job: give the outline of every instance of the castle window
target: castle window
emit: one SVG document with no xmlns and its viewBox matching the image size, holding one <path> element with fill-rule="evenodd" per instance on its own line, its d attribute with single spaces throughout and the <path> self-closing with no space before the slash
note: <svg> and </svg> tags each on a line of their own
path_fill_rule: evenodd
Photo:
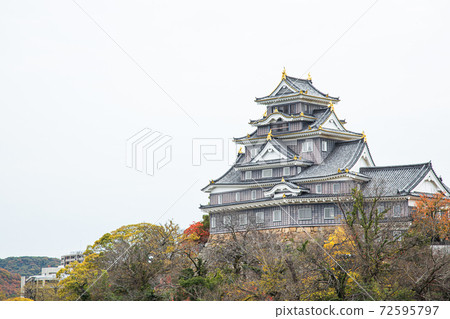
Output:
<svg viewBox="0 0 450 319">
<path fill-rule="evenodd" d="M 240 194 L 238 191 L 235 195 L 235 199 L 236 201 L 240 201 Z"/>
<path fill-rule="evenodd" d="M 263 170 L 262 171 L 262 175 L 263 179 L 265 177 L 272 177 L 272 169 L 265 169 Z"/>
<path fill-rule="evenodd" d="M 302 144 L 302 152 L 312 152 L 313 150 L 313 142 L 311 141 L 304 141 Z"/>
<path fill-rule="evenodd" d="M 302 169 L 301 167 L 297 167 L 297 174 L 301 173 Z"/>
<path fill-rule="evenodd" d="M 250 149 L 250 154 L 253 159 L 257 154 L 258 152 L 258 150 L 255 146 L 255 148 Z"/>
<path fill-rule="evenodd" d="M 245 179 L 248 180 L 252 179 L 252 171 L 246 171 L 245 174 Z"/>
<path fill-rule="evenodd" d="M 211 223 L 211 228 L 215 228 L 216 226 L 216 218 L 217 217 L 213 216 L 211 217 L 211 221 L 210 225 Z"/>
<path fill-rule="evenodd" d="M 239 223 L 241 226 L 246 225 L 247 225 L 247 215 L 245 212 L 244 214 L 240 214 L 239 217 Z"/>
<path fill-rule="evenodd" d="M 328 150 L 328 146 L 327 141 L 322 141 L 321 145 L 322 143 L 322 151 L 327 152 Z"/>
<path fill-rule="evenodd" d="M 261 224 L 259 223 L 264 223 L 264 212 L 256 212 L 256 223 Z"/>
<path fill-rule="evenodd" d="M 224 226 L 230 226 L 231 224 L 231 217 L 230 215 L 227 215 L 223 216 L 223 222 Z"/>
<path fill-rule="evenodd" d="M 283 175 L 286 176 L 290 175 L 290 167 L 284 167 L 283 170 Z"/>
<path fill-rule="evenodd" d="M 281 222 L 281 210 L 274 210 L 273 213 L 273 222 Z"/>
<path fill-rule="evenodd" d="M 252 200 L 256 199 L 256 190 L 252 190 L 251 193 L 251 198 Z"/>
<path fill-rule="evenodd" d="M 328 207 L 324 208 L 324 219 L 334 219 L 334 208 L 332 207 Z"/>
<path fill-rule="evenodd" d="M 316 193 L 321 194 L 322 192 L 322 186 L 323 185 L 319 184 L 315 186 L 316 192 Z"/>
<path fill-rule="evenodd" d="M 218 195 L 217 198 L 217 202 L 218 204 L 222 204 L 222 195 Z"/>
<path fill-rule="evenodd" d="M 334 184 L 333 185 L 333 193 L 336 194 L 340 193 L 340 189 L 341 187 L 339 186 L 342 186 L 338 183 Z"/>
<path fill-rule="evenodd" d="M 308 220 L 312 219 L 312 212 L 311 208 L 301 208 L 299 209 L 298 210 L 298 220 Z"/>
<path fill-rule="evenodd" d="M 398 204 L 394 206 L 394 212 L 393 217 L 400 217 L 401 213 L 401 208 L 399 204 Z"/>
</svg>

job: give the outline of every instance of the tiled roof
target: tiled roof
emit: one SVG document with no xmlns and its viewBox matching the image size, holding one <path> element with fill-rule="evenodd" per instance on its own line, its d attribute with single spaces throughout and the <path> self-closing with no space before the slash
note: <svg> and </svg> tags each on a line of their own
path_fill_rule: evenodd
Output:
<svg viewBox="0 0 450 319">
<path fill-rule="evenodd" d="M 411 165 L 367 167 L 359 169 L 361 173 L 371 178 L 371 181 L 361 187 L 365 196 L 394 196 L 408 194 L 426 175 L 432 168 L 431 162 Z"/>
<path fill-rule="evenodd" d="M 363 139 L 347 142 L 340 142 L 336 144 L 333 150 L 326 158 L 321 164 L 314 165 L 302 171 L 295 179 L 301 179 L 319 177 L 323 177 L 337 174 L 339 169 L 351 168 L 355 164 L 362 152 L 366 144 Z"/>
<path fill-rule="evenodd" d="M 292 89 L 296 90 L 296 92 L 292 92 L 291 90 L 285 89 L 282 88 L 279 92 L 278 91 L 276 96 L 290 95 L 298 93 L 301 91 L 305 92 L 305 91 L 309 92 L 306 94 L 313 96 L 324 98 L 328 98 L 338 100 L 338 98 L 334 97 L 328 96 L 320 91 L 312 85 L 312 81 L 304 79 L 297 78 L 289 76 L 286 76 L 285 81 Z M 256 101 L 267 98 L 268 96 L 260 98 L 257 98 Z"/>
</svg>

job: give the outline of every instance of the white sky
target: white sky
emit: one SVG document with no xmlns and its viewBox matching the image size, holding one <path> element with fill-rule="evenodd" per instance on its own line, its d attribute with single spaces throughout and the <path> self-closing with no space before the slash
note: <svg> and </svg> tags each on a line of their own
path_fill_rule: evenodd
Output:
<svg viewBox="0 0 450 319">
<path fill-rule="evenodd" d="M 229 165 L 227 161 L 205 162 L 200 166 L 192 166 L 192 138 L 230 138 L 252 132 L 247 120 L 259 118 L 265 110 L 253 102 L 254 97 L 269 94 L 278 83 L 284 65 L 289 76 L 300 76 L 310 70 L 316 88 L 342 99 L 335 109 L 351 131 L 366 132 L 376 165 L 419 163 L 431 160 L 436 171 L 450 185 L 448 128 L 450 115 L 448 92 L 450 68 L 449 18 L 450 1 L 378 1 L 353 27 L 349 28 L 375 1 L 225 1 L 76 1 L 197 122 L 198 126 L 165 95 L 157 85 L 72 1 L 0 1 L 0 244 L 0 257 L 27 255 L 59 256 L 70 251 L 83 249 L 102 235 L 123 225 L 145 221 L 154 223 L 169 208 L 159 222 L 172 219 L 183 227 L 200 218 L 199 203 L 207 203 L 207 196 L 199 190 L 209 181 L 223 174 Z M 151 176 L 126 167 L 126 139 L 146 127 L 173 137 L 171 162 Z"/>
</svg>

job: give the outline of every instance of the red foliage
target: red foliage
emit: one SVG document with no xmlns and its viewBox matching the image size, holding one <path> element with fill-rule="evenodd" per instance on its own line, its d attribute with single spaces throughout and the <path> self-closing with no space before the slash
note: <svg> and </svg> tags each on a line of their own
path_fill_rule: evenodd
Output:
<svg viewBox="0 0 450 319">
<path fill-rule="evenodd" d="M 199 238 L 195 240 L 195 241 L 199 243 L 206 243 L 208 240 L 210 234 L 208 230 L 205 227 L 202 222 L 195 222 L 189 226 L 184 232 L 184 234 L 188 236 L 192 235 L 196 235 L 194 236 Z"/>
<path fill-rule="evenodd" d="M 450 236 L 450 199 L 440 192 L 431 196 L 421 196 L 419 201 L 417 201 L 412 214 L 414 225 L 420 229 L 434 240 L 448 240 Z"/>
<path fill-rule="evenodd" d="M 20 276 L 21 275 L 12 273 L 2 268 L 0 268 L 0 295 L 2 295 L 7 298 L 14 297 L 19 295 L 20 285 Z"/>
</svg>

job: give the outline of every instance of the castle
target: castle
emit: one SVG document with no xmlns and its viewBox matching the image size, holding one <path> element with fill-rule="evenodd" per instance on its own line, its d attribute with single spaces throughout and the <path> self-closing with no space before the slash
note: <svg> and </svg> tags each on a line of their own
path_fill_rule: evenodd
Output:
<svg viewBox="0 0 450 319">
<path fill-rule="evenodd" d="M 395 166 L 376 166 L 369 149 L 365 134 L 351 131 L 344 126 L 347 122 L 338 118 L 334 108 L 340 99 L 323 93 L 313 86 L 311 78 L 303 79 L 287 76 L 284 70 L 280 81 L 273 92 L 264 97 L 256 98 L 255 103 L 267 107 L 263 117 L 249 122 L 256 129 L 253 133 L 234 139 L 235 143 L 245 147 L 245 151 L 240 150 L 234 164 L 225 174 L 209 183 L 202 191 L 209 193 L 210 203 L 199 207 L 210 216 L 210 231 L 212 235 L 244 230 L 250 227 L 258 229 L 276 229 L 301 227 L 332 226 L 341 223 L 342 213 L 337 204 L 341 197 L 350 195 L 352 189 L 359 188 L 367 198 L 379 198 L 377 210 L 388 210 L 387 216 L 390 220 L 405 222 L 411 220 L 411 211 L 420 195 L 441 192 L 449 196 L 450 190 L 435 173 L 430 163 Z"/>
</svg>

